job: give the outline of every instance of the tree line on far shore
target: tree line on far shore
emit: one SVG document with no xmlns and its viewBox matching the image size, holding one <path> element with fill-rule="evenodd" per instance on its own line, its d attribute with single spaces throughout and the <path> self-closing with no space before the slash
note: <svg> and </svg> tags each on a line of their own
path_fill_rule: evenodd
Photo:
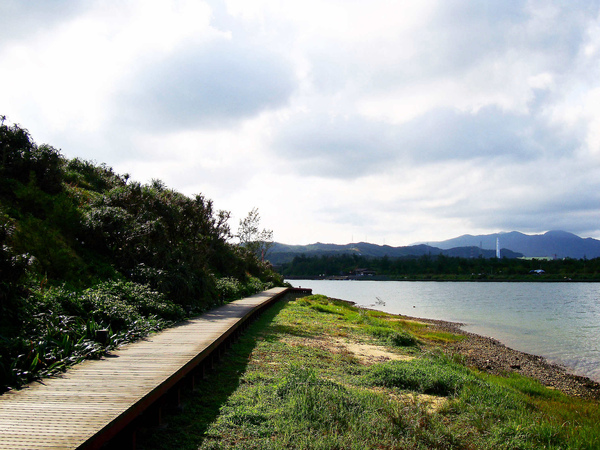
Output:
<svg viewBox="0 0 600 450">
<path fill-rule="evenodd" d="M 393 258 L 386 256 L 378 258 L 361 256 L 354 254 L 311 256 L 297 255 L 292 261 L 281 265 L 278 269 L 282 276 L 292 278 L 312 278 L 345 277 L 381 279 L 450 280 L 540 280 L 574 281 L 583 280 L 600 281 L 600 258 L 590 259 L 566 259 L 548 260 L 544 259 L 472 258 L 465 258 L 435 255 L 412 256 Z"/>
</svg>

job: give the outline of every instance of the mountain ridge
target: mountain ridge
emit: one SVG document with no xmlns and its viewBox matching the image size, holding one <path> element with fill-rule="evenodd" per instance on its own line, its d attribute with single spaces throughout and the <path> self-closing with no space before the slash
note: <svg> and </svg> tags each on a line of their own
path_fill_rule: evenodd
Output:
<svg viewBox="0 0 600 450">
<path fill-rule="evenodd" d="M 295 256 L 303 255 L 308 257 L 321 256 L 355 255 L 376 258 L 387 256 L 392 258 L 407 257 L 418 257 L 426 255 L 441 255 L 466 258 L 477 257 L 491 258 L 495 256 L 495 250 L 480 249 L 476 246 L 445 249 L 438 248 L 423 244 L 408 246 L 394 247 L 387 245 L 380 245 L 363 242 L 342 245 L 338 244 L 326 244 L 318 243 L 306 245 L 293 245 L 274 243 L 268 257 L 271 263 L 277 265 L 292 261 Z M 503 248 L 503 255 L 508 258 L 516 258 L 524 255 Z"/>
<path fill-rule="evenodd" d="M 516 231 L 495 233 L 484 235 L 463 235 L 456 238 L 430 243 L 430 245 L 445 249 L 463 246 L 475 245 L 485 249 L 495 249 L 498 238 L 501 246 L 522 254 L 527 257 L 549 257 L 583 259 L 600 257 L 600 240 L 592 238 L 583 238 L 572 233 L 561 230 L 551 230 L 542 234 L 534 234 L 530 235 Z"/>
<path fill-rule="evenodd" d="M 442 255 L 468 258 L 479 257 L 491 258 L 496 256 L 496 239 L 500 239 L 501 257 L 514 258 L 523 256 L 543 258 L 548 257 L 560 258 L 589 259 L 600 257 L 600 240 L 592 238 L 582 238 L 572 233 L 560 230 L 552 230 L 542 234 L 529 235 L 518 231 L 502 232 L 485 235 L 473 235 L 467 234 L 442 241 L 423 243 L 397 247 L 361 242 L 345 244 L 317 243 L 305 245 L 293 245 L 278 243 L 274 243 L 269 256 L 270 261 L 274 264 L 280 264 L 291 261 L 294 257 L 300 255 L 313 256 L 353 254 L 377 258 L 387 256 L 391 258 L 430 255 Z"/>
</svg>

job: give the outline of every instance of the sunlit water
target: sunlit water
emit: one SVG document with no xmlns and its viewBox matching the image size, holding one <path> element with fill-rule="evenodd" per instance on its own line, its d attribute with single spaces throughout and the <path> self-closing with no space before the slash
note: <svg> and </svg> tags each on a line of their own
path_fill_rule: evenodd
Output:
<svg viewBox="0 0 600 450">
<path fill-rule="evenodd" d="M 292 286 L 313 288 L 313 293 L 353 301 L 360 305 L 387 312 L 425 318 L 446 320 L 463 323 L 464 330 L 495 338 L 510 347 L 522 351 L 543 356 L 550 361 L 567 366 L 572 372 L 600 381 L 600 283 L 505 283 L 356 281 L 302 280 L 291 280 Z"/>
</svg>

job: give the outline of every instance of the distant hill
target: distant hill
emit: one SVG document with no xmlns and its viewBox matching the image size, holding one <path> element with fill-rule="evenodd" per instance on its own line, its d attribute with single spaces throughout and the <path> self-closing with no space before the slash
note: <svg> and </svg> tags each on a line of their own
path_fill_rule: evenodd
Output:
<svg viewBox="0 0 600 450">
<path fill-rule="evenodd" d="M 495 249 L 497 237 L 502 248 L 506 248 L 522 254 L 527 257 L 549 257 L 582 259 L 586 258 L 590 259 L 600 257 L 600 240 L 589 238 L 582 238 L 572 233 L 561 231 L 551 231 L 538 235 L 528 235 L 516 231 L 474 236 L 466 235 L 444 241 L 428 243 L 431 245 L 443 249 L 467 246 L 474 246 L 486 249 Z"/>
<path fill-rule="evenodd" d="M 269 254 L 269 260 L 276 265 L 291 261 L 297 255 L 314 256 L 348 254 L 354 254 L 374 258 L 386 256 L 391 258 L 442 254 L 448 256 L 469 258 L 481 256 L 485 258 L 495 258 L 496 241 L 498 237 L 501 248 L 501 256 L 506 258 L 529 257 L 547 257 L 584 259 L 600 258 L 600 240 L 589 238 L 582 238 L 572 233 L 561 231 L 552 231 L 539 235 L 529 235 L 515 231 L 510 232 L 485 235 L 466 235 L 443 241 L 406 246 L 394 247 L 387 245 L 379 245 L 362 242 L 342 245 L 319 243 L 304 245 L 290 245 L 279 243 L 275 243 Z"/>
<path fill-rule="evenodd" d="M 443 254 L 449 256 L 470 258 L 482 256 L 486 258 L 491 258 L 495 256 L 495 250 L 483 250 L 476 246 L 468 246 L 444 249 L 422 244 L 408 246 L 394 247 L 386 245 L 382 246 L 363 242 L 343 245 L 318 243 L 306 245 L 291 245 L 275 243 L 270 252 L 268 258 L 275 265 L 281 264 L 292 261 L 295 256 L 304 255 L 308 257 L 317 256 L 352 254 L 376 258 L 387 256 L 391 258 Z M 501 254 L 508 258 L 515 258 L 523 255 L 504 248 Z"/>
</svg>

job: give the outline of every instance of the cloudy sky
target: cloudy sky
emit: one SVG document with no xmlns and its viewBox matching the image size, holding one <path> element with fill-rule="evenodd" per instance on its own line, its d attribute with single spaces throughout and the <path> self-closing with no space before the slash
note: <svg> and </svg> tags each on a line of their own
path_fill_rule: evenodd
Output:
<svg viewBox="0 0 600 450">
<path fill-rule="evenodd" d="M 202 193 L 233 215 L 232 228 L 254 207 L 259 207 L 263 226 L 274 230 L 275 241 L 293 244 L 364 241 L 397 246 L 445 239 L 461 235 L 517 230 L 533 234 L 559 228 L 586 237 L 600 238 L 600 1 L 440 0 L 228 0 L 118 0 L 0 0 L 0 114 L 28 129 L 36 142 L 51 144 L 69 158 L 78 157 L 107 164 L 143 183 L 155 178 L 188 195 Z"/>
</svg>

